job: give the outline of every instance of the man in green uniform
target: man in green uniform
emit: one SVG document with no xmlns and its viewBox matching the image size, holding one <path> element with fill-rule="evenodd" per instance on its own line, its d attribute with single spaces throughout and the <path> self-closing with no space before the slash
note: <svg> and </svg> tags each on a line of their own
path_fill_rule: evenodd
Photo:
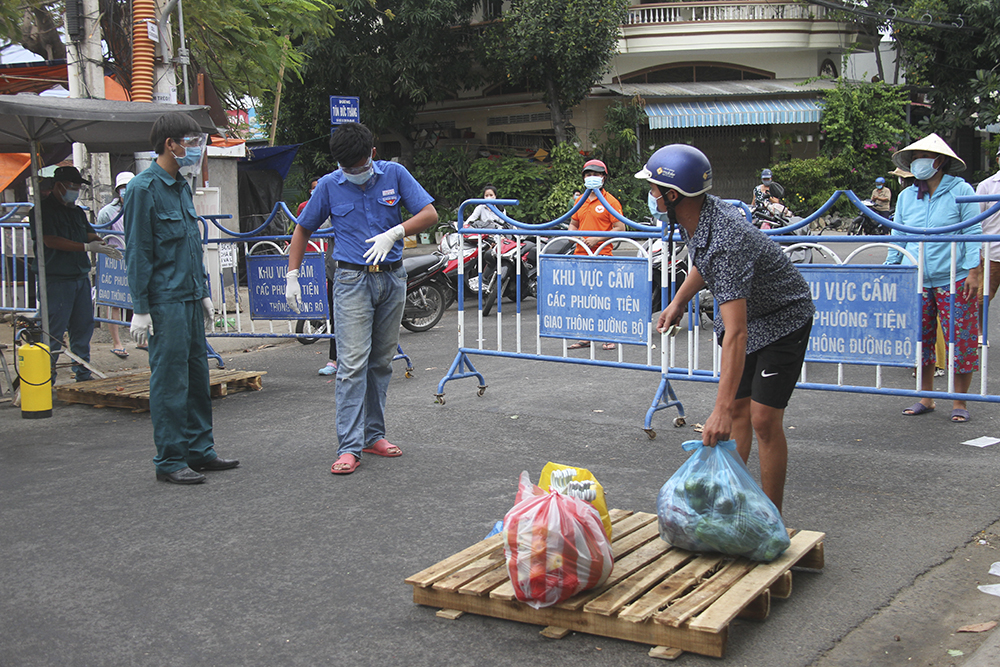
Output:
<svg viewBox="0 0 1000 667">
<path fill-rule="evenodd" d="M 148 340 L 151 373 L 150 386 L 150 409 L 157 455 L 154 459 L 157 480 L 180 484 L 196 484 L 206 481 L 200 471 L 226 470 L 239 466 L 238 460 L 220 458 L 214 450 L 210 387 L 204 319 L 212 317 L 213 307 L 202 264 L 202 244 L 191 189 L 180 171 L 185 167 L 198 169 L 207 137 L 193 119 L 182 113 L 168 113 L 157 119 L 149 138 L 158 159 L 130 182 L 124 201 L 127 273 L 134 306 L 130 333 L 139 344 Z"/>
<path fill-rule="evenodd" d="M 86 213 L 76 204 L 81 184 L 89 184 L 75 167 L 65 166 L 55 170 L 51 192 L 41 202 L 41 210 L 48 311 L 48 342 L 52 353 L 52 376 L 54 382 L 56 361 L 62 346 L 63 335 L 68 331 L 71 353 L 86 362 L 90 361 L 90 343 L 93 331 L 93 308 L 89 275 L 91 267 L 89 252 L 106 254 L 116 259 L 121 259 L 121 252 L 106 244 L 87 221 Z M 91 370 L 81 364 L 74 364 L 75 381 L 86 381 L 92 378 Z M 35 237 L 34 212 L 32 212 L 31 235 Z M 35 256 L 39 255 L 38 243 L 35 238 Z"/>
</svg>

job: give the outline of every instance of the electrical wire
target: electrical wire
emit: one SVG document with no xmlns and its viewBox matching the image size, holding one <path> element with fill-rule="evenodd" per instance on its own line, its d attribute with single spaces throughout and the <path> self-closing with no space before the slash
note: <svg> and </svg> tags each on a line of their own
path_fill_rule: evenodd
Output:
<svg viewBox="0 0 1000 667">
<path fill-rule="evenodd" d="M 837 11 L 848 13 L 882 22 L 892 22 L 931 27 L 941 29 L 974 32 L 980 28 L 965 25 L 965 18 L 961 15 L 954 16 L 957 22 L 947 23 L 935 22 L 928 12 L 924 16 L 931 20 L 915 19 L 899 16 L 894 6 L 890 5 L 889 9 L 882 13 L 869 10 L 858 7 L 845 5 L 827 0 L 806 0 L 808 4 L 813 4 Z"/>
</svg>

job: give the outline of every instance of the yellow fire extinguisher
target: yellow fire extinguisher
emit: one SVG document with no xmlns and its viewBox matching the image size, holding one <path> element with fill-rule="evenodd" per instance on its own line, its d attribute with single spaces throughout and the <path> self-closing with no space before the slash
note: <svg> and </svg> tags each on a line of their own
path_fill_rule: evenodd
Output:
<svg viewBox="0 0 1000 667">
<path fill-rule="evenodd" d="M 29 340 L 18 347 L 17 354 L 17 373 L 20 380 L 21 405 L 22 419 L 37 419 L 52 417 L 51 358 L 49 347 L 41 343 L 36 343 Z"/>
</svg>

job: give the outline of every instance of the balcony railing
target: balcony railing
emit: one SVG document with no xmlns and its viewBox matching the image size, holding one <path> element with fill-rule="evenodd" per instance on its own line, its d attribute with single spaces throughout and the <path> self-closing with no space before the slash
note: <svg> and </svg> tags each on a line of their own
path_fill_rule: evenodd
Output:
<svg viewBox="0 0 1000 667">
<path fill-rule="evenodd" d="M 826 9 L 820 6 L 791 3 L 745 3 L 731 4 L 716 2 L 684 2 L 654 5 L 648 4 L 634 6 L 629 9 L 626 25 L 642 25 L 687 22 L 721 22 L 783 20 L 818 20 L 826 18 Z"/>
</svg>

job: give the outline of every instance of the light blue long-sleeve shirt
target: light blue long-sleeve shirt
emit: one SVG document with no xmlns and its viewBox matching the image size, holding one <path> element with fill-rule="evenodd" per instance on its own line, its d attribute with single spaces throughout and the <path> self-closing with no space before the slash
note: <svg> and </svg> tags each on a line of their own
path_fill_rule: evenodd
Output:
<svg viewBox="0 0 1000 667">
<path fill-rule="evenodd" d="M 934 193 L 918 199 L 918 186 L 914 185 L 902 191 L 897 199 L 894 220 L 909 227 L 930 229 L 949 226 L 979 215 L 979 206 L 975 203 L 958 204 L 955 200 L 957 196 L 975 195 L 973 188 L 962 178 L 945 174 Z M 951 243 L 929 242 L 925 244 L 923 288 L 946 287 L 950 285 Z M 956 251 L 956 281 L 966 278 L 970 270 L 980 265 L 980 242 L 964 242 L 958 244 Z M 889 249 L 885 264 L 914 264 L 904 254 L 894 249 Z M 978 222 L 952 234 L 959 236 L 982 234 L 982 226 Z M 915 256 L 919 256 L 919 242 L 899 243 Z M 892 236 L 898 236 L 904 234 L 893 229 Z"/>
</svg>

